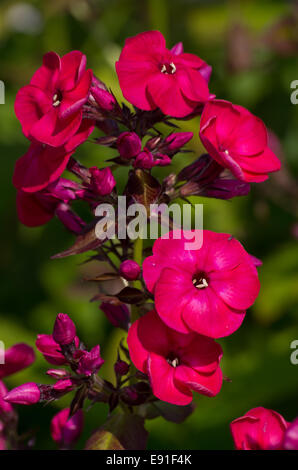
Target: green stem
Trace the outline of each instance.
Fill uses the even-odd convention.
[[[135,262],[137,262],[140,266],[142,265],[143,257],[143,239],[140,237],[135,240],[134,244],[133,253],[133,258]],[[134,305],[132,305],[131,310],[131,322],[133,323],[139,317],[138,312],[138,307]],[[135,288],[142,289],[142,285],[141,281],[137,280],[136,279],[133,284]]]

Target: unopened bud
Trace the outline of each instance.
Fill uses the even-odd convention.
[[[130,159],[135,157],[140,153],[142,146],[141,140],[137,134],[133,132],[125,132],[121,134],[120,134],[117,140],[117,147],[121,157],[126,159]]]
[[[61,345],[66,345],[71,344],[74,340],[76,336],[76,328],[73,322],[67,314],[59,313],[56,318],[53,330],[53,338],[55,342]]]
[[[121,376],[126,376],[129,370],[129,364],[124,361],[123,361],[120,359],[118,359],[114,366],[114,368],[116,375]]]
[[[119,270],[121,276],[125,278],[126,280],[131,281],[138,279],[139,276],[141,271],[140,266],[133,260],[125,260],[125,261],[121,263]]]
[[[34,404],[39,402],[41,396],[39,387],[36,383],[30,382],[31,383],[26,383],[19,386],[15,388],[10,391],[3,397],[5,401],[15,404],[30,405]]]

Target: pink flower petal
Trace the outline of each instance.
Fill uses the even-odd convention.
[[[139,61],[144,59],[147,55],[151,55],[153,57],[158,57],[166,51],[166,44],[165,39],[162,34],[158,31],[148,31],[136,35],[136,36],[126,39],[125,44],[120,56],[120,60]]]
[[[223,378],[221,369],[217,367],[214,373],[208,374],[201,374],[189,367],[184,365],[181,365],[176,368],[174,376],[174,382],[178,385],[183,386],[188,386],[190,389],[207,396],[212,397],[216,395],[220,392],[221,387]]]
[[[155,65],[149,62],[143,61],[140,62],[124,60],[119,60],[116,64],[116,69],[121,89],[124,97],[131,103],[139,108],[147,111],[155,109],[157,106],[147,94],[147,85],[156,75],[160,73]]]
[[[231,154],[244,155],[254,155],[264,151],[267,145],[267,131],[265,126],[261,119],[258,118],[250,113],[243,112],[241,119],[237,126],[237,129],[235,129],[233,141],[228,147]]]
[[[218,296],[227,304],[231,307],[238,310],[245,310],[251,306],[255,301],[260,289],[260,284],[255,267],[251,264],[245,263],[241,263],[238,267],[230,271],[219,271],[212,273],[210,281],[210,288],[215,291]]]
[[[162,271],[155,288],[155,303],[157,312],[166,325],[173,329],[182,333],[189,333],[189,329],[184,322],[181,316],[181,314],[184,308],[192,299],[192,295],[194,287],[192,283],[192,276],[187,276],[182,272],[167,268],[164,268]],[[170,294],[175,291],[175,296]]]
[[[53,212],[49,212],[41,205],[37,199],[34,194],[27,193],[21,190],[17,191],[17,210],[18,218],[21,223],[29,227],[36,227],[42,225],[46,223],[53,218],[54,214]]]
[[[78,51],[72,51],[61,58],[61,71],[59,76],[59,80],[57,86],[60,90],[67,91],[72,90],[77,84],[80,80],[86,68],[86,56],[82,52]]]
[[[178,69],[175,75],[180,87],[183,96],[190,100],[194,102],[206,102],[209,98],[209,91],[207,83],[199,71],[189,68],[183,69]]]
[[[130,357],[132,361],[136,368],[144,373],[147,373],[147,367],[148,351],[144,347],[138,336],[138,332],[139,320],[135,321],[129,329],[128,333],[127,342],[129,350]]]
[[[193,339],[188,345],[183,348],[183,351],[180,356],[182,363],[199,373],[209,374],[214,372],[218,368],[219,362],[223,354],[221,346],[212,339],[211,338],[195,334],[194,333]]]
[[[182,53],[175,57],[175,65],[177,64],[182,65],[185,67],[189,67],[194,69],[198,69],[204,65],[206,64],[201,58],[193,54],[189,53]]]
[[[148,369],[150,376],[153,393],[159,399],[166,402],[182,406],[191,403],[192,399],[192,394],[186,387],[181,384],[177,384],[174,379],[175,373],[175,368],[169,365],[165,358],[159,356],[154,353],[150,353],[148,360]]]
[[[244,172],[262,174],[266,173],[280,170],[281,164],[280,160],[276,156],[267,146],[265,151],[255,156],[247,157],[242,156],[238,157],[238,161]]]
[[[132,359],[137,368],[145,372],[146,368],[146,363],[148,356],[148,352],[151,351],[161,355],[166,355],[168,351],[168,345],[169,341],[168,336],[168,330],[156,314],[155,311],[151,311],[144,316],[141,321],[138,320],[130,327],[127,341],[129,346],[134,346],[128,349],[132,352]],[[148,331],[154,331],[154,335],[148,335]]]
[[[54,52],[50,52],[45,54],[43,58],[43,64],[34,74],[30,82],[30,85],[33,85],[43,90],[47,90],[50,93],[54,93],[56,89],[56,86],[60,71],[61,63],[59,55]]]
[[[92,82],[93,74],[90,69],[83,74],[82,78],[78,84],[73,90],[64,92],[61,104],[59,107],[59,114],[61,118],[65,118],[70,115],[77,112],[86,102],[88,98],[91,84]]]
[[[66,154],[63,149],[58,149],[37,144],[32,144],[27,152],[27,153],[17,160],[15,167],[13,178],[13,183],[15,187],[28,192],[34,192],[39,191],[44,188],[50,183],[56,180],[64,171],[72,152]]]
[[[77,112],[76,114],[69,117],[65,119],[59,119],[57,111],[54,107],[52,110],[43,116],[31,129],[31,135],[38,141],[54,147],[62,146],[64,144],[76,133],[79,128],[82,121],[82,111]]]
[[[168,74],[158,73],[150,79],[147,88],[148,92],[153,102],[161,109],[163,113],[175,117],[185,117],[193,111],[197,105],[197,102],[192,102],[183,97],[182,92],[175,74]]]
[[[29,138],[31,137],[31,130],[32,126],[38,122],[44,114],[49,112],[52,108],[52,102],[48,95],[42,90],[34,86],[29,85],[20,89],[17,94],[15,102],[15,112],[17,117],[20,121],[22,125],[22,129],[25,136]]]
[[[218,338],[228,336],[238,329],[242,323],[246,312],[237,311],[228,307],[209,287],[201,290],[197,289],[188,301],[183,307],[181,314],[184,322],[190,330],[194,331],[202,335],[208,336],[211,338]]]
[[[281,449],[285,431],[287,428],[288,424],[281,415],[274,411],[262,407],[258,407],[249,411],[243,416],[233,421],[230,426],[236,449],[241,450],[276,450]]]
[[[185,250],[185,243],[193,241],[191,239],[187,240],[181,233],[181,231],[177,230],[156,240],[153,246],[153,256],[146,258],[143,263],[143,274],[146,285],[150,292],[153,292],[155,284],[160,275],[163,268],[173,264],[178,267],[181,267],[190,273],[193,273],[196,263],[196,250]],[[191,232],[187,231],[187,237]],[[174,239],[174,235],[180,238]]]

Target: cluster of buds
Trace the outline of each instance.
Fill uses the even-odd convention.
[[[27,448],[29,444],[25,439],[18,435],[18,431],[17,427],[18,423],[18,414],[12,403],[6,400],[6,398],[9,392],[5,384],[2,380],[11,375],[18,372],[31,365],[35,359],[35,355],[33,349],[25,343],[17,343],[4,352],[4,363],[0,365],[0,450],[4,450],[12,448]]]
[[[53,385],[28,382],[8,391],[3,382],[0,382],[0,443],[4,449],[5,427],[9,427],[10,437],[12,427],[16,430],[17,416],[13,406],[18,405],[33,405],[39,403],[48,403],[57,400],[71,392],[76,392],[69,408],[61,410],[51,421],[51,436],[61,449],[71,448],[79,438],[83,428],[84,419],[83,408],[85,400],[90,400],[92,404],[99,402],[108,403],[111,412],[121,402],[123,406],[131,407],[140,405],[154,400],[150,384],[146,375],[139,373],[130,373],[129,355],[127,348],[121,344],[119,346],[117,359],[114,365],[115,379],[115,385],[103,379],[97,374],[104,362],[100,354],[99,344],[88,351],[77,336],[75,324],[67,314],[59,313],[56,318],[51,336],[43,333],[37,336],[36,347],[43,355],[46,361],[56,367],[47,370],[46,375],[56,381]],[[13,373],[31,364],[34,359],[33,349],[28,346],[20,344],[15,346],[6,352],[7,361],[4,367],[0,366],[0,377]],[[107,304],[102,304],[102,309],[109,312],[117,307]]]
[[[120,158],[117,162],[121,163],[121,159],[124,163],[130,161],[133,167],[146,170],[150,170],[156,166],[167,166],[171,164],[171,159],[188,141],[192,139],[193,135],[191,132],[172,133],[165,138],[159,135],[151,138],[147,141],[144,147],[142,149],[142,142],[139,136],[134,132],[123,132],[118,137],[116,143]]]

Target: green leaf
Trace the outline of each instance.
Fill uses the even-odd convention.
[[[110,417],[103,426],[96,430],[86,443],[85,450],[143,450],[146,448],[148,433],[144,427],[144,419],[134,414],[117,412]]]

